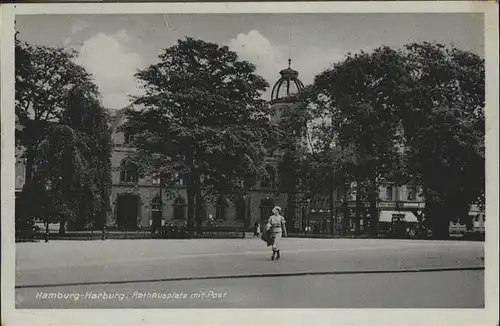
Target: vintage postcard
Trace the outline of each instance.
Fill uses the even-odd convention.
[[[498,4],[483,2],[338,2],[283,2],[279,3],[177,3],[9,4],[1,6],[2,276],[2,325],[417,325],[498,325]]]

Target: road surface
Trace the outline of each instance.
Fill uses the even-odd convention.
[[[357,239],[301,239],[291,238],[282,240],[282,258],[278,261],[270,261],[270,249],[259,239],[145,240],[61,241],[16,244],[16,308],[245,308],[484,308],[484,242]]]

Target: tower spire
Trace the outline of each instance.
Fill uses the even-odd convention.
[[[289,68],[291,67],[291,56],[292,40],[292,27],[290,21],[289,24],[289,56],[288,60]]]
[[[289,23],[289,45],[288,68],[280,71],[281,78],[277,81],[273,88],[271,92],[271,101],[290,101],[295,94],[305,87],[303,84],[298,78],[298,72],[291,68],[292,42],[292,31],[291,20]]]

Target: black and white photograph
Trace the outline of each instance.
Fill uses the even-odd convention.
[[[489,179],[488,169],[498,169],[497,153],[499,144],[486,142],[487,132],[498,132],[498,121],[486,121],[492,116],[498,118],[498,102],[487,105],[489,69],[487,50],[485,10],[446,12],[342,12],[328,11],[238,12],[153,11],[146,13],[99,11],[97,6],[92,12],[14,14],[10,50],[12,67],[2,61],[2,81],[9,81],[12,101],[2,100],[2,266],[7,246],[11,249],[14,311],[43,310],[52,314],[70,310],[109,309],[116,315],[127,309],[154,309],[158,311],[204,309],[249,309],[240,324],[248,323],[264,309],[275,309],[286,315],[292,309],[431,309],[493,313],[488,293],[498,293],[498,283],[486,286],[490,266],[498,264],[498,203],[486,187],[498,188],[498,179]],[[496,257],[488,256],[487,243],[491,244]]]

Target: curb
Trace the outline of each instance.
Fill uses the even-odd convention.
[[[372,274],[385,274],[408,273],[436,272],[457,271],[485,271],[485,266],[465,266],[463,267],[452,267],[430,268],[399,269],[385,270],[361,270],[357,271],[353,270],[341,271],[311,272],[272,273],[247,274],[231,275],[209,276],[201,276],[185,277],[169,278],[142,280],[106,281],[86,282],[78,282],[51,284],[29,285],[16,285],[14,289],[39,288],[76,286],[89,285],[105,285],[120,284],[143,283],[170,282],[180,281],[201,280],[234,279],[262,278],[271,277],[309,276],[322,275],[339,275]]]

